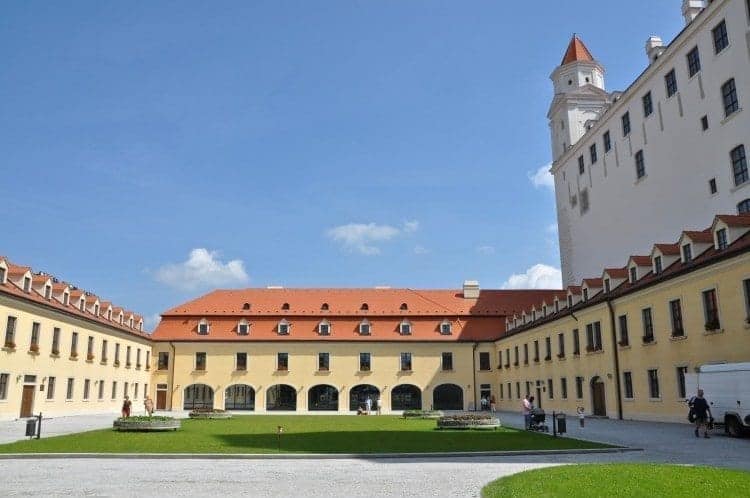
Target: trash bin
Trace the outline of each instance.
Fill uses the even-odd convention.
[[[31,418],[26,420],[26,428],[25,435],[31,437],[35,436],[36,434],[36,425],[37,421],[36,418]]]
[[[563,413],[557,413],[555,417],[554,423],[556,423],[556,430],[558,434],[566,433],[566,415]]]

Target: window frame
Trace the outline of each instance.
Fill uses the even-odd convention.
[[[649,392],[649,399],[656,400],[661,399],[661,395],[659,379],[658,374],[658,367],[653,369],[647,369],[647,377]]]
[[[673,68],[666,73],[664,77],[666,96],[668,99],[674,96],[678,91],[678,87],[675,68]]]
[[[624,399],[630,400],[634,400],[634,392],[632,378],[632,371],[623,371],[623,391],[624,391],[623,395]]]
[[[623,137],[627,137],[631,133],[632,129],[630,118],[629,111],[626,111],[621,117],[621,122]]]
[[[247,352],[235,352],[235,371],[240,371],[244,372],[248,370],[248,356]],[[241,363],[240,358],[244,358]]]
[[[643,149],[641,149],[636,152],[634,156],[636,173],[636,179],[639,180],[646,176],[645,161]]]
[[[401,372],[413,372],[412,353],[410,352],[400,352],[400,360],[399,364]]]
[[[721,85],[721,91],[722,101],[725,118],[729,117],[740,110],[736,85],[734,78],[730,78]]]
[[[686,54],[687,64],[689,77],[691,78],[697,74],[701,71],[701,65],[699,49],[697,45]]]
[[[372,358],[371,353],[367,352],[359,352],[359,372],[367,372],[372,371]]]
[[[722,53],[730,44],[726,22],[727,20],[723,19],[713,27],[711,31],[712,33],[712,38],[715,55]]]
[[[676,298],[669,301],[668,306],[670,315],[671,331],[671,337],[676,338],[681,337],[685,337],[684,322],[680,298]]]
[[[593,142],[589,147],[589,151],[591,163],[594,164],[598,161],[597,145],[595,141],[594,143]]]
[[[441,352],[441,371],[453,371],[453,352]]]
[[[645,120],[647,118],[653,114],[653,102],[652,95],[651,91],[647,91],[642,97],[643,111]]]
[[[603,136],[603,145],[605,154],[609,152],[610,151],[612,147],[611,140],[611,135],[609,130],[608,130],[603,133],[602,138]]]
[[[319,352],[318,355],[317,370],[320,372],[326,372],[330,371],[330,352]]]
[[[620,339],[619,340],[618,345],[622,347],[630,346],[629,336],[628,319],[627,314],[623,314],[618,316],[618,327]]]
[[[194,357],[194,371],[207,371],[207,352],[195,352]]]
[[[705,323],[705,327],[707,331],[721,330],[721,323],[720,310],[718,300],[718,296],[717,287],[712,288],[701,291],[701,299],[703,310]]]
[[[653,321],[653,314],[652,307],[641,308],[641,313],[643,333],[642,339],[644,344],[649,344],[655,342],[654,328]]]

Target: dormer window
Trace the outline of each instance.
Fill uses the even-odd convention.
[[[542,315],[545,316],[547,315],[547,306],[545,305],[543,305],[542,310]]]
[[[198,334],[201,335],[208,335],[210,327],[208,321],[205,319],[203,319],[199,322],[198,327]]]
[[[95,304],[94,307],[94,313],[98,318],[100,309],[99,304]],[[132,324],[131,325],[132,327]]]
[[[319,335],[323,335],[326,336],[330,335],[330,331],[331,327],[329,322],[327,320],[323,320],[319,323],[318,327],[318,331]]]
[[[25,292],[29,292],[31,287],[31,278],[29,277],[24,277],[23,282],[23,291]]]
[[[722,250],[726,249],[728,245],[727,236],[727,232],[725,228],[723,228],[716,231],[716,242],[717,246],[716,246],[718,250]]]
[[[283,303],[281,309],[286,311],[290,309],[290,307],[289,303],[285,303],[287,302]]]
[[[244,319],[238,323],[237,330],[238,335],[249,335],[249,324],[246,319],[245,321]]]
[[[66,290],[63,295],[63,303],[66,307],[69,303],[69,294]]]
[[[52,289],[50,285],[45,285],[44,290],[44,298],[49,300],[51,297]]]
[[[588,288],[584,288],[582,291],[583,299],[583,301],[587,301],[588,299]]]
[[[251,306],[249,302],[248,304],[247,302],[243,304],[242,309],[245,310],[250,310]]]
[[[408,309],[408,305],[406,303],[402,303],[400,306],[400,310],[403,311],[407,311]]]
[[[82,313],[85,309],[85,301],[82,297],[79,301],[79,308]]]
[[[572,295],[568,295],[567,299],[568,305],[569,308],[573,306],[573,299]]]
[[[131,317],[129,320],[129,328],[133,328],[134,323],[134,319]],[[97,313],[98,315],[98,312]]]
[[[405,320],[401,322],[399,327],[401,336],[402,335],[411,335],[412,331],[412,327],[410,322]]]
[[[692,249],[691,244],[687,243],[689,244],[684,244],[682,247],[682,255],[683,263],[688,263],[692,261]]]
[[[359,324],[359,334],[362,335],[370,335],[371,333],[371,326],[370,322],[366,319]]]
[[[362,303],[361,307],[360,308],[361,311],[365,311],[369,310],[369,307],[367,303]]]
[[[637,268],[634,266],[629,269],[630,284],[631,283],[636,283],[637,279]]]
[[[659,275],[662,271],[662,260],[661,256],[658,256],[654,257],[654,273]]]
[[[290,325],[289,323],[285,318],[278,323],[277,327],[277,331],[279,335],[288,335],[290,330]]]
[[[6,282],[7,271],[6,268],[2,267],[0,267],[0,284],[5,284]]]
[[[122,313],[120,313],[119,316],[119,324],[122,325],[124,320],[124,317]]]
[[[532,321],[536,320],[536,310],[532,310]]]
[[[108,309],[107,314],[107,320],[111,321],[112,319],[112,310],[110,309]]]
[[[559,301],[556,299],[554,303],[554,308],[556,313],[559,312]]]
[[[329,304],[327,303],[323,303],[320,309],[323,311],[328,311],[329,309]]]
[[[611,279],[607,278],[605,279],[604,280],[604,285],[605,293],[609,293],[611,290],[611,285],[610,280]]]

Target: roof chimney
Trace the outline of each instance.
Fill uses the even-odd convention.
[[[463,297],[466,299],[478,299],[480,292],[479,282],[475,280],[466,280],[463,284]]]
[[[691,23],[695,18],[707,5],[707,0],[683,0],[682,8],[682,12],[686,25]]]
[[[652,36],[648,38],[645,47],[646,53],[650,64],[656,61],[666,49],[661,38],[657,36]]]

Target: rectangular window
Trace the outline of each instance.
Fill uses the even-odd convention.
[[[131,346],[127,346],[126,349],[126,367],[130,367],[131,365]]]
[[[141,350],[139,347],[136,351],[136,368],[141,368]]]
[[[15,333],[17,318],[13,316],[8,316],[6,324],[5,343],[4,341],[5,347],[11,348],[15,348]]]
[[[115,366],[119,366],[120,362],[120,345],[121,344],[117,343],[115,345],[115,353],[114,362]]]
[[[625,137],[629,135],[631,131],[631,125],[630,121],[629,112],[627,112],[621,117],[622,125],[622,129],[623,137]]]
[[[508,368],[510,367],[510,350],[508,347],[505,352],[506,354],[506,358],[505,367]]]
[[[611,132],[607,131],[603,133],[603,144],[605,153],[609,152],[611,149],[611,138],[610,133]]]
[[[707,115],[705,115],[701,117],[701,125],[702,131],[704,131],[708,130],[709,126]]]
[[[658,256],[654,257],[654,270],[655,274],[660,274],[662,271],[662,260],[661,256]]]
[[[246,371],[247,369],[247,353],[245,352],[237,352],[236,355],[236,370],[239,371]]]
[[[605,279],[604,280],[604,291],[605,293],[609,293],[611,290],[611,285],[610,280],[611,279],[607,278]]]
[[[33,322],[32,327],[31,337],[30,344],[30,350],[33,351],[38,352],[39,348],[39,344],[40,330],[41,324],[37,322]]]
[[[371,353],[359,353],[359,371],[371,371]]]
[[[716,330],[720,329],[720,323],[718,306],[715,289],[711,289],[702,292],[705,321],[705,326],[706,330]]]
[[[540,360],[540,355],[539,344],[538,340],[535,340],[534,343],[534,359],[533,357],[534,362],[539,362]]]
[[[650,116],[653,112],[653,103],[651,93],[649,90],[642,98],[644,118]]]
[[[589,200],[588,193],[587,189],[583,189],[580,193],[580,209],[582,214],[588,211],[589,209]]]
[[[712,30],[715,53],[718,54],[726,48],[729,44],[728,34],[726,25],[725,20],[723,20]]]
[[[205,371],[207,366],[207,362],[206,353],[204,352],[197,352],[195,355],[195,370],[200,371]]]
[[[675,69],[671,69],[665,76],[665,80],[666,94],[668,98],[674,95],[678,91],[677,84]]]
[[[84,381],[83,400],[85,401],[89,400],[90,388],[90,379],[85,379]]]
[[[578,157],[578,164],[579,174],[584,174],[585,170],[585,168],[584,159],[582,155]]]
[[[139,394],[139,385],[140,384],[136,383],[134,385],[134,399],[137,399]]]
[[[408,372],[412,370],[412,357],[411,353],[405,352],[400,353],[400,370]],[[489,359],[489,352],[488,357]]]
[[[528,344],[524,344],[523,346],[524,354],[524,364],[527,365],[529,364],[529,353]]]
[[[678,397],[684,399],[686,398],[686,391],[685,376],[687,373],[687,366],[681,366],[676,368],[676,374],[678,393]]]
[[[249,335],[249,324],[245,323],[240,323],[238,326],[238,334],[241,335]]]
[[[594,143],[589,147],[591,163],[594,164],[596,163],[598,159],[596,142]]]
[[[692,261],[692,252],[691,245],[689,244],[685,244],[682,246],[682,250],[683,262],[688,263]]]
[[[727,117],[739,110],[739,106],[735,82],[734,77],[723,84],[721,88],[723,105],[724,107],[725,117]]]
[[[558,348],[559,352],[558,354],[558,358],[564,358],[565,356],[565,342],[564,333],[559,333],[558,336]]]
[[[167,352],[159,352],[158,354],[158,358],[157,369],[160,370],[167,370],[169,366],[169,353]]]
[[[699,72],[701,68],[699,52],[697,45],[687,54],[688,72],[690,78]]]
[[[553,379],[547,379],[547,385],[548,395],[549,399],[554,399],[554,392]]]
[[[319,334],[322,335],[330,335],[330,324],[326,322],[321,322],[318,327]]]
[[[620,337],[619,346],[629,346],[629,337],[628,328],[627,315],[620,315],[618,318]]]
[[[92,336],[88,336],[87,343],[87,359],[91,360],[92,358],[93,360],[94,352],[94,337]]]
[[[575,378],[576,388],[576,398],[580,400],[581,399],[583,399],[583,377],[578,376]]]
[[[658,375],[658,369],[649,369],[648,372],[649,396],[654,399],[660,398],[659,384]]]
[[[563,399],[567,399],[567,378],[563,376],[560,380],[561,390],[561,398]]]
[[[326,352],[318,354],[318,371],[330,371],[330,354]]]
[[[499,387],[500,389],[499,393],[500,399],[504,399],[504,384],[500,383]]]
[[[550,361],[552,357],[551,342],[551,338],[546,336],[545,341],[545,353],[546,351],[545,357],[545,361]]]
[[[67,379],[66,400],[72,400],[74,395],[74,380],[73,378],[69,378]]]
[[[9,375],[8,373],[2,373],[0,376],[0,400],[6,400],[8,391]]]
[[[514,366],[518,366],[519,364],[519,348],[520,347],[516,346],[514,348]]]
[[[101,379],[98,382],[98,400],[103,400],[104,396],[104,381],[105,380]]]
[[[480,352],[479,355],[479,369],[482,370],[490,370],[490,353],[488,352]]]
[[[78,355],[77,349],[78,341],[78,333],[76,332],[72,332],[70,356],[73,357],[77,357]]]
[[[129,396],[129,384],[128,382],[124,382],[124,396]]]
[[[113,400],[117,398],[117,382],[115,381],[112,382],[111,399],[113,399]]]
[[[634,266],[629,269],[630,284],[631,283],[635,283],[637,280],[637,267]]]
[[[516,382],[516,398],[519,399],[520,399],[521,395],[520,382]]]
[[[573,355],[580,355],[580,337],[579,330],[577,329],[573,329]]]
[[[651,308],[642,309],[643,335],[642,339],[644,343],[650,343],[654,341],[654,333],[653,326],[652,313]]]
[[[637,179],[643,178],[645,175],[645,166],[644,155],[643,150],[638,150],[635,155],[635,161],[636,173]]]
[[[60,328],[54,326],[53,331],[53,336],[51,353],[54,355],[58,355],[60,350],[59,351],[60,335]]]
[[[623,372],[624,396],[627,399],[633,399],[633,394],[632,373],[630,372]]]
[[[277,353],[277,371],[288,371],[289,367],[289,364],[288,353]]]
[[[146,352],[145,365],[145,369],[148,370],[150,369],[150,350],[147,350]]]
[[[722,228],[716,232],[717,242],[717,246],[719,250],[723,250],[727,248],[728,244],[728,242],[726,232],[727,234],[726,229]]]
[[[206,322],[202,322],[198,324],[198,334],[201,335],[207,335],[209,332],[209,324]]]
[[[716,180],[717,179],[713,178],[709,180],[709,188],[710,192],[712,195],[717,193],[717,185]]]
[[[672,337],[680,337],[684,336],[683,320],[682,315],[681,306],[681,302],[678,298],[669,302],[672,327]]]
[[[54,399],[56,377],[48,377],[46,390],[47,388],[46,396],[46,400],[50,400]]]
[[[106,362],[107,360],[107,349],[108,343],[107,339],[102,341],[101,358],[101,362]]]
[[[750,279],[744,279],[743,282],[744,296],[745,300],[746,314],[746,323],[750,323]]]
[[[442,370],[445,371],[452,371],[453,369],[453,356],[451,352],[443,352],[441,356],[442,356]]]

